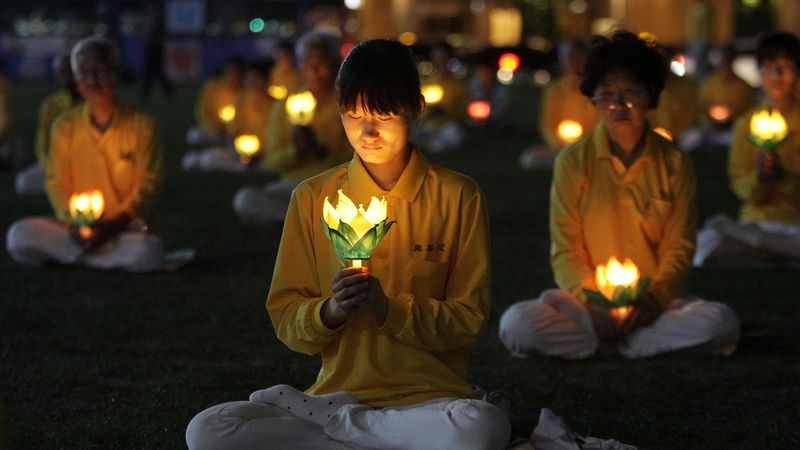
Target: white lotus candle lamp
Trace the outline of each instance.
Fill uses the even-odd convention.
[[[627,257],[622,264],[616,257],[612,256],[607,263],[598,265],[595,272],[595,282],[599,291],[584,289],[587,298],[593,301],[601,306],[610,310],[611,315],[620,321],[624,320],[646,291],[650,281],[648,277],[641,278],[638,267]]]
[[[73,223],[79,226],[79,233],[83,238],[87,238],[91,236],[92,232],[91,226],[100,220],[104,212],[104,198],[102,192],[96,189],[82,192],[72,194],[69,200],[69,210],[71,219]]]
[[[355,203],[340,190],[338,190],[338,201],[336,207],[332,205],[326,196],[323,205],[322,226],[323,232],[333,244],[340,266],[345,267],[348,261],[352,263],[352,267],[362,267],[362,261],[370,258],[374,250],[380,243],[394,222],[387,222],[387,203],[384,197],[380,199],[373,196],[367,209],[360,204],[356,207]]]
[[[286,99],[286,110],[289,121],[294,125],[306,126],[312,122],[317,102],[313,95],[310,91],[300,93],[291,95]]]
[[[756,146],[765,151],[772,151],[786,138],[788,131],[786,121],[777,109],[770,111],[765,109],[754,113],[750,122],[750,139]]]
[[[580,138],[583,134],[583,128],[581,124],[574,120],[567,119],[559,122],[557,129],[557,134],[559,138],[562,141],[567,144],[574,142]]]

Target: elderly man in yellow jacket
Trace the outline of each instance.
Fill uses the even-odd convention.
[[[279,174],[281,179],[262,186],[247,186],[237,192],[233,200],[233,209],[243,222],[256,225],[280,224],[284,220],[292,191],[301,181],[351,159],[353,153],[342,128],[339,107],[336,100],[334,86],[335,76],[340,63],[339,40],[329,32],[313,30],[307,33],[299,40],[297,47],[302,75],[307,88],[317,101],[312,121],[307,125],[293,125],[289,119],[285,100],[275,103],[270,120],[263,160],[267,170]]]
[[[117,47],[105,39],[93,37],[79,41],[71,51],[71,67],[85,104],[68,112],[54,124],[51,137],[51,149],[46,168],[46,188],[56,219],[41,217],[24,218],[11,225],[7,234],[7,248],[12,257],[20,263],[37,265],[45,263],[78,264],[98,268],[143,272],[164,269],[164,261],[160,238],[148,232],[146,221],[161,180],[162,154],[156,133],[154,120],[150,116],[131,107],[117,102],[115,92],[119,59]],[[83,232],[72,222],[69,201],[72,194],[96,189],[102,193],[105,205],[102,218]]]
[[[64,55],[56,61],[54,66],[56,79],[60,86],[59,90],[45,98],[40,107],[38,117],[35,140],[35,150],[37,162],[18,173],[15,179],[15,189],[18,194],[36,194],[45,192],[45,176],[44,171],[50,151],[50,132],[53,124],[62,114],[84,101],[77,89],[70,65],[69,55]]]

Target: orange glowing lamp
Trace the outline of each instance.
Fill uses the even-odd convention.
[[[609,309],[611,314],[619,320],[624,320],[646,291],[650,281],[648,277],[641,278],[638,267],[627,257],[622,264],[616,257],[612,256],[607,263],[598,265],[595,272],[595,282],[599,291],[584,289],[587,298],[605,308]]]
[[[301,93],[294,94],[288,97],[286,101],[286,110],[289,121],[294,125],[306,126],[312,122],[317,103],[315,98],[309,90]]]
[[[756,146],[765,151],[771,151],[781,143],[786,138],[788,131],[786,121],[777,109],[772,111],[766,110],[762,110],[757,112],[751,117],[749,138]]]
[[[727,122],[731,117],[731,110],[729,106],[722,104],[713,104],[708,107],[707,113],[710,118],[715,121],[721,123]]]
[[[69,211],[71,219],[74,224],[79,226],[79,232],[83,238],[87,238],[91,236],[92,232],[91,226],[95,224],[103,215],[105,206],[102,192],[96,189],[92,189],[85,192],[76,193],[72,194],[69,200]]]
[[[512,72],[516,71],[520,66],[520,57],[513,53],[505,53],[500,56],[498,63],[498,67],[501,69],[505,69]]]
[[[568,144],[573,142],[579,139],[583,134],[583,129],[582,125],[578,122],[573,120],[568,119],[562,121],[558,124],[557,131],[558,138],[562,141]]]
[[[285,99],[288,93],[286,86],[280,85],[270,85],[267,90],[268,95],[277,100]]]
[[[442,100],[444,95],[444,91],[441,85],[437,84],[427,84],[422,86],[421,91],[427,105],[433,105],[438,104]]]
[[[488,101],[473,101],[468,105],[467,110],[468,115],[473,119],[477,121],[482,121],[487,119],[490,115],[491,111],[491,107]]]
[[[667,129],[663,127],[657,127],[653,129],[654,132],[660,135],[666,139],[670,141],[673,141],[673,136],[671,132]]]
[[[256,160],[261,148],[260,141],[257,136],[248,134],[238,135],[234,140],[234,147],[240,158],[240,161],[244,164],[249,164]]]
[[[219,117],[223,122],[228,123],[232,122],[235,118],[236,114],[236,110],[235,106],[231,105],[226,105],[219,109],[218,113]]]

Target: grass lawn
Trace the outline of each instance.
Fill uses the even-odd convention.
[[[3,250],[0,254],[0,395],[9,448],[184,448],[184,428],[194,414],[213,404],[247,398],[249,392],[282,382],[303,388],[314,382],[320,359],[293,353],[276,339],[264,307],[281,230],[241,226],[229,206],[234,192],[242,185],[267,182],[270,175],[183,173],[179,167],[180,156],[187,150],[183,135],[191,120],[195,88],[183,87],[171,99],[160,97],[141,103],[129,87],[123,95],[159,118],[168,163],[159,205],[160,231],[168,248],[196,247],[197,261],[173,274],[130,274],[65,267],[34,268],[16,265]],[[536,138],[529,123],[534,115],[519,108],[536,101],[537,91],[527,87],[515,96],[520,132],[499,136],[473,135],[462,150],[429,158],[474,177],[487,195],[491,217],[493,272],[493,307],[489,327],[472,350],[471,382],[488,390],[503,389],[512,400],[513,423],[518,434],[527,435],[536,422],[540,408],[549,406],[580,434],[613,438],[647,449],[800,449],[800,344],[798,271],[692,271],[688,290],[701,297],[728,302],[740,316],[748,332],[733,357],[719,358],[672,355],[629,361],[615,356],[578,361],[510,358],[497,338],[497,319],[510,304],[554,286],[548,260],[549,239],[547,229],[549,171],[522,171],[516,162],[520,150]],[[699,180],[698,200],[702,219],[719,212],[735,215],[738,203],[727,188],[723,153],[694,154]],[[51,214],[45,197],[14,195],[12,172],[0,172],[0,227],[4,232],[15,219],[30,215]],[[15,93],[22,131],[32,133],[37,106],[48,89],[41,86],[18,86]]]

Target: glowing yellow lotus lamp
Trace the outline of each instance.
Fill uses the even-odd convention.
[[[236,108],[232,105],[226,105],[219,109],[218,113],[219,117],[223,122],[228,123],[232,122],[236,115]]]
[[[88,191],[72,194],[69,200],[69,210],[71,219],[74,224],[79,226],[79,232],[83,238],[87,238],[91,236],[92,232],[91,226],[100,220],[104,212],[104,198],[102,192],[96,189],[93,189]]]
[[[260,141],[257,136],[248,134],[238,135],[234,140],[234,147],[240,158],[240,161],[244,164],[249,164],[256,160],[261,148]]]
[[[673,140],[673,136],[671,132],[667,129],[663,127],[657,127],[652,130],[663,137],[668,140],[671,141]]]
[[[583,134],[583,129],[582,125],[578,122],[573,120],[568,119],[561,121],[558,125],[557,130],[557,134],[560,139],[564,142],[568,144],[573,142],[579,139]]]
[[[630,312],[634,304],[638,302],[646,291],[650,281],[648,277],[641,278],[638,267],[628,258],[621,264],[617,258],[612,256],[606,265],[601,264],[597,266],[595,274],[595,281],[599,291],[584,289],[587,298],[601,306],[610,310],[611,314],[619,320],[623,320]]]
[[[707,115],[713,120],[717,122],[723,123],[728,121],[731,117],[731,110],[729,106],[722,104],[713,104],[708,107]]]
[[[421,91],[427,105],[434,105],[442,101],[444,95],[444,91],[441,85],[437,84],[427,84],[422,86]]]
[[[467,110],[468,115],[473,119],[478,121],[482,121],[487,119],[490,115],[491,111],[491,107],[488,101],[473,101],[468,105]]]
[[[286,101],[286,110],[289,121],[294,125],[298,125],[302,126],[309,125],[313,119],[317,101],[309,90],[304,92],[295,94],[288,97]]]
[[[268,87],[267,92],[272,98],[279,100],[285,99],[288,93],[286,86],[280,85],[272,85]]]
[[[326,196],[324,202],[321,224],[323,232],[333,244],[340,266],[345,267],[350,260],[353,267],[361,267],[362,260],[369,259],[375,249],[380,243],[394,222],[387,222],[387,201],[383,198],[372,197],[368,207],[366,211],[360,203],[358,207],[342,191],[338,189],[338,201],[335,209]]]
[[[788,131],[786,121],[778,110],[760,110],[751,116],[749,138],[756,146],[765,151],[772,151],[785,139]]]

